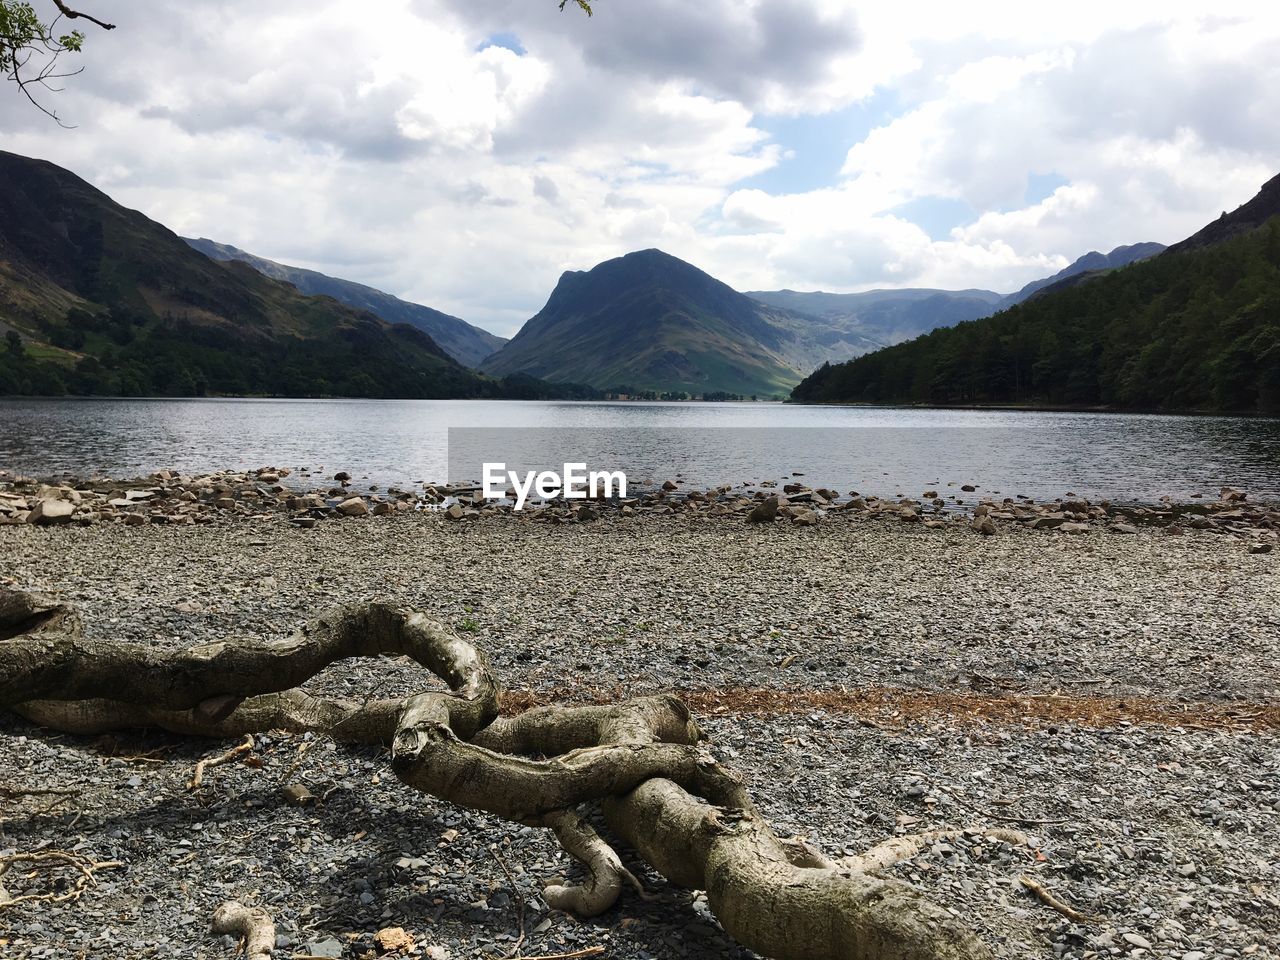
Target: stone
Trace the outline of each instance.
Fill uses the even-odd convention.
[[[960,487],[963,492],[976,492],[977,486],[970,484],[965,484]]]
[[[394,512],[395,508],[392,503],[385,501],[381,501],[374,504],[372,511],[373,516],[382,516],[390,514]]]
[[[1251,554],[1258,555],[1271,553],[1273,549],[1273,544],[1266,542],[1262,542],[1249,545],[1248,552]]]
[[[445,512],[447,517],[452,520],[461,520],[465,514],[464,508],[459,503],[453,503]]]
[[[995,535],[998,531],[997,527],[994,521],[990,516],[984,515],[973,518],[970,524],[971,528],[983,536],[990,536]]]
[[[305,806],[314,802],[316,798],[306,786],[300,783],[291,783],[282,788],[282,795],[286,804],[297,807]]]
[[[772,496],[757,504],[749,513],[746,519],[748,523],[772,522],[778,514],[779,502],[777,496]]]
[[[387,953],[394,953],[407,954],[416,949],[414,937],[401,927],[393,927],[380,930],[375,934],[373,938],[380,951]]]
[[[662,485],[661,489],[668,492],[673,491],[677,489],[677,484],[670,480],[666,480]]]
[[[1127,943],[1132,946],[1144,949],[1151,949],[1151,942],[1139,934],[1133,933],[1124,933],[1122,939]]]
[[[1114,522],[1110,527],[1111,532],[1118,534],[1132,535],[1136,535],[1140,532],[1138,527],[1132,524],[1125,522]]]
[[[343,956],[344,948],[340,941],[331,938],[324,940],[305,944],[303,949],[310,957],[321,958],[328,960],[339,960]]]
[[[34,509],[28,515],[27,522],[39,525],[49,525],[66,523],[71,521],[75,510],[75,504],[63,500],[45,499],[37,502]]]
[[[812,526],[817,524],[818,520],[817,514],[809,509],[796,514],[792,518],[792,524],[796,526]]]
[[[1061,533],[1073,535],[1087,534],[1091,531],[1091,527],[1087,523],[1071,522],[1065,522],[1056,528]]]
[[[359,496],[355,496],[347,499],[338,504],[337,508],[339,512],[347,516],[366,516],[369,512],[369,508],[365,501]]]
[[[337,482],[348,482],[351,480],[351,476],[348,472],[340,471],[334,475],[333,479]]]
[[[300,516],[291,518],[291,522],[296,526],[302,529],[312,529],[316,524],[316,518],[309,516]]]

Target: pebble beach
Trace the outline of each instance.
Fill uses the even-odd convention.
[[[781,834],[803,836],[831,856],[856,853],[894,835],[950,827],[973,829],[891,869],[970,922],[998,957],[1280,957],[1280,586],[1274,553],[1251,550],[1273,532],[1150,526],[1119,534],[1114,517],[1080,516],[1082,532],[1001,520],[994,536],[962,516],[926,527],[896,510],[823,510],[821,523],[746,523],[740,511],[602,512],[589,522],[541,523],[502,512],[455,521],[442,511],[403,510],[300,527],[284,513],[187,523],[17,523],[0,527],[0,583],[52,593],[81,610],[92,636],[178,647],[219,638],[281,636],[332,605],[378,599],[414,605],[489,652],[512,710],[541,702],[597,702],[670,689],[685,694],[709,734],[714,754],[741,773]],[[215,768],[199,792],[185,789],[194,761],[230,745],[138,732],[90,738],[51,734],[11,714],[0,718],[0,785],[44,785],[68,792],[7,797],[0,808],[0,855],[49,847],[112,863],[77,900],[0,910],[0,953],[7,957],[230,957],[236,944],[208,933],[208,915],[226,898],[265,906],[275,916],[280,956],[385,956],[386,930],[403,930],[399,956],[503,957],[524,933],[524,956],[570,953],[626,958],[750,957],[721,931],[698,895],[675,889],[629,859],[656,900],[625,895],[607,915],[585,922],[548,909],[537,894],[545,880],[576,873],[550,835],[425,797],[398,784],[382,751],[274,734],[257,736],[248,762]],[[318,692],[353,697],[407,694],[428,682],[402,661],[333,665],[308,684]],[[1075,921],[1032,896],[1025,875],[1077,910]],[[301,781],[320,802],[296,808],[281,795],[286,781]],[[1001,826],[1024,831],[1027,844],[999,842],[982,832]]]

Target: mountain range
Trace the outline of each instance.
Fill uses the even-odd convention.
[[[504,344],[506,340],[457,318],[426,306],[406,301],[369,286],[337,278],[312,270],[283,264],[252,254],[233,246],[204,238],[184,238],[186,243],[214,260],[245,262],[264,275],[292,284],[303,294],[329,296],[349,306],[368,311],[391,323],[405,323],[424,331],[447,353],[461,364],[473,368]]]
[[[421,328],[392,323],[328,297],[309,297],[239,261],[217,262],[195,250],[167,228],[119,204],[72,173],[51,163],[0,151],[0,318],[5,347],[0,350],[0,393],[138,395],[259,394],[303,396],[471,397],[476,396],[583,395],[574,388],[549,388],[523,376],[506,382],[484,377],[456,362]]]
[[[279,263],[209,239],[185,240],[55,165],[0,151],[0,337],[0,393],[202,394],[583,397],[609,392],[663,396],[785,396],[794,386],[796,399],[924,399],[928,402],[1001,401],[1053,395],[1053,402],[1135,403],[1140,390],[1060,389],[1048,371],[1071,369],[1076,382],[1091,376],[1089,361],[1053,345],[1070,329],[1098,355],[1131,340],[1121,328],[1082,330],[1078,315],[1045,322],[1069,294],[1075,309],[1106,313],[1105,290],[1123,289],[1130,306],[1135,295],[1125,277],[1166,275],[1163,263],[1240,240],[1245,248],[1280,204],[1280,185],[1273,181],[1253,200],[1168,251],[1150,242],[1086,254],[1061,272],[1006,295],[987,290],[899,289],[846,294],[783,290],[740,293],[690,264],[657,250],[640,251],[562,275],[546,304],[509,342],[428,306],[410,303],[370,287]],[[975,374],[955,348],[977,335],[980,354],[998,367]],[[884,373],[903,356],[913,357],[910,387]],[[1040,337],[1038,361],[1027,360],[1029,337]],[[993,346],[986,331],[1018,327]],[[1132,380],[1112,371],[1108,384]],[[1235,369],[1238,363],[1223,361],[1214,370]]]
[[[1053,283],[1009,309],[842,363],[822,366],[795,388],[793,399],[812,402],[1059,405],[1155,410],[1280,413],[1280,176],[1268,181],[1254,199],[1157,255],[1117,270],[1076,275]]]

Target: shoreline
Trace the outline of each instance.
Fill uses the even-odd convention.
[[[414,484],[410,488],[370,486],[361,493],[349,473],[338,471],[330,480],[273,466],[249,471],[223,471],[190,477],[167,469],[142,478],[77,480],[28,478],[0,470],[0,525],[188,525],[243,521],[284,521],[307,530],[323,523],[426,513],[465,524],[504,517],[522,523],[589,524],[610,516],[623,520],[647,515],[768,526],[783,524],[810,527],[842,520],[899,522],[937,531],[962,525],[980,536],[994,536],[1018,527],[1075,535],[1103,532],[1130,536],[1149,526],[1175,536],[1189,529],[1215,531],[1244,541],[1252,552],[1269,553],[1280,539],[1280,506],[1252,501],[1246,491],[1223,487],[1216,499],[1146,502],[1094,501],[1069,493],[1052,500],[987,495],[973,485],[953,483],[915,495],[887,497],[809,486],[797,478],[705,487],[670,479],[627,497],[535,500],[516,510],[513,489],[501,500],[485,499],[478,484]]]

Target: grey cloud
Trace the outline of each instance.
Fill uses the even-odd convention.
[[[472,0],[450,0],[451,8],[468,10],[489,28],[515,30],[533,55],[562,44],[576,47],[586,63],[608,75],[642,77],[660,83],[683,78],[700,93],[733,99],[757,110],[773,89],[783,88],[800,92],[829,80],[833,60],[857,53],[864,42],[853,11],[812,0],[765,0],[751,4],[740,0],[620,0],[602,5],[593,18],[548,16],[539,0],[513,0],[492,3],[486,11],[478,12]]]
[[[543,175],[536,175],[533,179],[533,191],[534,195],[552,204],[558,203],[560,197],[560,192],[558,187],[552,179]]]

